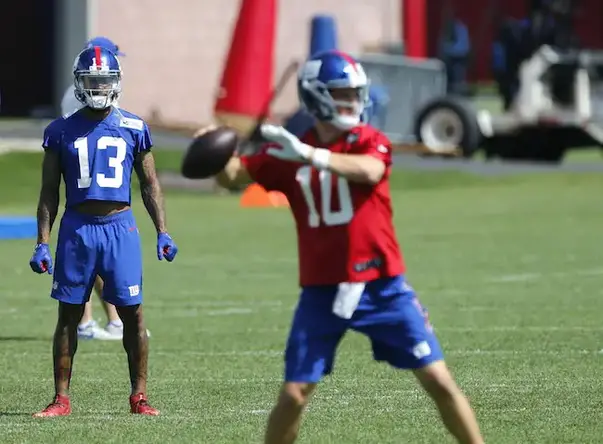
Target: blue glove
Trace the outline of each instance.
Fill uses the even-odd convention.
[[[159,260],[162,260],[164,258],[169,262],[173,261],[178,251],[178,248],[172,238],[166,233],[159,233],[157,243],[157,255]]]
[[[30,261],[30,266],[33,271],[39,274],[47,272],[49,274],[53,274],[53,263],[48,244],[40,243],[35,246],[34,252]]]

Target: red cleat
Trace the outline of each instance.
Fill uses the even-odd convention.
[[[147,399],[146,395],[142,393],[138,393],[130,396],[130,405],[132,414],[138,414],[152,416],[158,416],[160,413],[160,411],[150,406]]]
[[[43,410],[37,413],[33,414],[33,418],[42,418],[64,416],[70,415],[71,411],[70,400],[68,396],[60,395],[57,394],[52,402]]]

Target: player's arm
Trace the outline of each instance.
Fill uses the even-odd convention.
[[[386,171],[386,163],[382,160],[370,154],[355,154],[333,153],[326,149],[318,148],[313,148],[310,152],[308,163],[320,169],[326,169],[353,182],[375,185],[381,181]]]
[[[148,213],[151,218],[158,233],[167,233],[164,199],[160,184],[157,175],[154,158],[152,151],[146,150],[140,152],[136,155],[134,167],[139,180],[141,191],[142,200]]]
[[[45,151],[43,160],[41,186],[37,211],[37,226],[38,230],[37,239],[37,244],[48,244],[50,239],[50,233],[58,212],[61,174],[60,156],[58,152],[49,149]]]
[[[216,175],[216,181],[221,186],[228,189],[233,189],[250,183],[253,181],[246,167],[239,156],[233,156],[228,162],[222,171]]]
[[[320,170],[328,170],[353,182],[373,185],[379,183],[385,175],[388,165],[391,161],[389,142],[385,143],[378,139],[367,139],[363,144],[359,145],[359,149],[352,153],[334,153],[327,149],[311,146],[301,141],[294,135],[281,126],[276,126],[267,124],[262,126],[262,135],[269,140],[281,146],[268,148],[267,153],[278,158],[297,162],[301,161],[311,165]]]

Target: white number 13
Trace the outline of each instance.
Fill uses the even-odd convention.
[[[120,188],[123,183],[123,163],[125,159],[127,150],[127,144],[125,140],[118,137],[104,136],[98,139],[96,149],[100,150],[104,150],[111,146],[116,148],[116,157],[108,157],[108,166],[114,169],[114,177],[108,177],[103,173],[97,173],[95,178],[98,185],[103,188]],[[88,141],[86,137],[82,137],[75,140],[74,145],[78,154],[80,177],[77,181],[78,188],[89,188],[91,184],[92,178],[90,175],[90,168],[88,150]]]
[[[328,226],[343,225],[349,223],[352,219],[354,214],[351,196],[349,186],[347,180],[342,177],[338,177],[336,187],[340,207],[338,211],[331,210],[332,196],[332,176],[331,172],[323,170],[319,172],[319,179],[321,198],[321,212],[317,210],[315,201],[311,186],[312,167],[308,166],[304,166],[298,169],[296,176],[296,180],[301,186],[302,192],[308,207],[309,213],[308,223],[310,227],[315,228],[319,226],[322,218],[323,223]]]

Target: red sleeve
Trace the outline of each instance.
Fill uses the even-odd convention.
[[[282,161],[265,153],[265,149],[256,154],[255,155],[241,156],[241,161],[252,179],[267,190],[283,191],[283,181],[281,172],[283,171]]]
[[[377,130],[369,127],[365,127],[365,131],[360,135],[360,139],[351,152],[354,154],[363,154],[372,156],[377,158],[385,163],[386,167],[389,167],[392,163],[392,145],[387,136]]]

